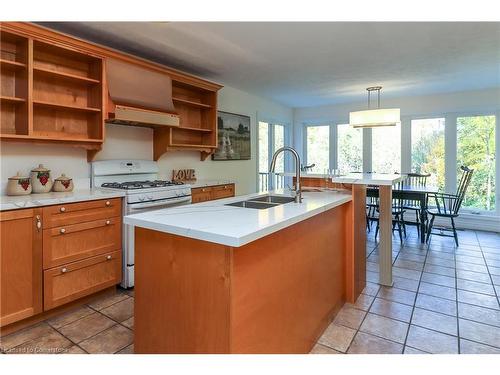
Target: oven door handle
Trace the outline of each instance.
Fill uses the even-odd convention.
[[[174,198],[159,200],[148,202],[138,203],[132,204],[128,204],[128,209],[132,211],[135,209],[139,209],[150,208],[161,206],[167,206],[175,204],[187,202],[191,203],[191,196],[186,196],[184,197]]]

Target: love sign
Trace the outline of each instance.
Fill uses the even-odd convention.
[[[173,170],[173,174],[172,179],[174,181],[196,181],[195,170],[193,169],[183,169],[179,170]]]

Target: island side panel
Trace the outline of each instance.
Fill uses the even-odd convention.
[[[229,353],[229,345],[231,248],[221,245],[136,227],[135,232],[135,294],[134,349],[135,353]]]
[[[352,200],[346,215],[347,231],[347,241],[351,251],[347,251],[346,264],[346,298],[347,302],[354,303],[362,292],[366,285],[366,185],[352,185]]]
[[[346,232],[346,214],[350,204],[349,202],[241,247],[233,249],[233,266],[231,292],[231,353],[308,353],[345,301],[345,268],[346,252],[352,249],[347,247]]]

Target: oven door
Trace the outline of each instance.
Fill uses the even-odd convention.
[[[123,234],[124,244],[123,248],[124,250],[123,255],[124,279],[121,285],[126,288],[133,287],[134,283],[134,227],[129,225],[123,224]],[[191,196],[187,196],[183,197],[180,197],[149,202],[144,202],[133,204],[126,204],[126,215],[128,215],[172,207],[189,204],[191,203]]]

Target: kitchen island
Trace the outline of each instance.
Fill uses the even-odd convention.
[[[232,206],[228,204],[261,197],[256,194],[126,216],[124,222],[135,226],[135,257],[136,261],[134,349],[136,353],[308,353],[345,301],[353,302],[365,285],[365,273],[364,224],[364,209],[354,208],[351,192],[347,190],[338,192],[314,190],[303,193],[303,203],[292,202],[263,209]]]

